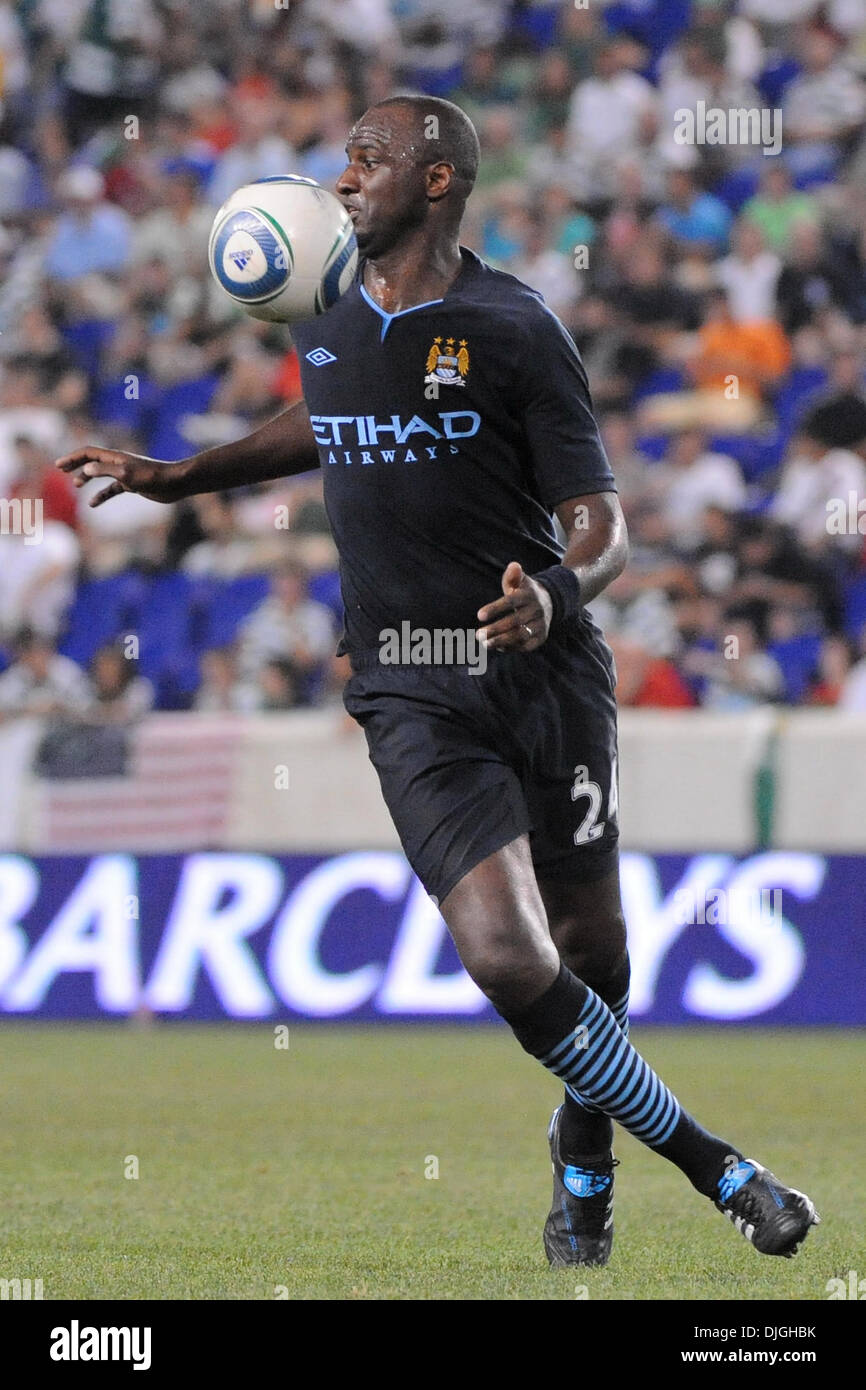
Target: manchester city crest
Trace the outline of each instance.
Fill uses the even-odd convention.
[[[434,340],[427,357],[425,383],[430,384],[464,386],[470,363],[466,339],[457,340],[452,337],[443,340],[442,336],[437,336]]]

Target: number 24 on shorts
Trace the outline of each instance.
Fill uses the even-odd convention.
[[[581,799],[587,800],[589,804],[583,819],[574,833],[574,844],[579,845],[597,840],[604,832],[606,822],[598,820],[602,804],[602,791],[598,782],[590,779],[587,766],[579,765],[574,769],[575,779],[571,788],[571,799],[575,802]],[[610,789],[607,812],[608,818],[615,821],[618,808],[617,781],[617,768],[615,758],[612,763]]]

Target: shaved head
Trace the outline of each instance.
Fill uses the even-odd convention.
[[[462,110],[451,102],[430,96],[394,96],[369,108],[353,125],[346,148],[348,163],[335,188],[353,222],[357,243],[362,253],[373,261],[425,228],[431,247],[439,237],[442,245],[454,248],[467,197],[471,191],[478,169],[479,145],[474,126]]]
[[[473,124],[464,111],[452,102],[440,98],[418,95],[404,95],[389,98],[376,104],[370,111],[384,111],[395,108],[404,109],[411,119],[412,149],[420,164],[445,163],[452,166],[461,201],[465,201],[472,189],[477,175],[480,156],[479,140]]]

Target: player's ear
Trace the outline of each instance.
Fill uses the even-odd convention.
[[[440,161],[428,166],[426,177],[428,200],[437,201],[447,194],[451,186],[454,176],[454,166],[444,161]]]

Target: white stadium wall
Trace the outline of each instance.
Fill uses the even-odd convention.
[[[0,728],[0,763],[4,770],[4,795],[0,802],[0,851],[35,854],[99,853],[110,849],[157,853],[209,848],[304,853],[397,848],[397,841],[367,757],[365,738],[340,710],[323,710],[281,715],[237,717],[166,714],[151,716],[133,733],[126,777],[41,782],[29,770],[43,730],[37,720]],[[663,853],[723,850],[746,854],[762,841],[776,848],[849,854],[866,853],[866,717],[827,712],[786,712],[767,708],[745,715],[624,710],[620,720],[620,811],[623,848]],[[769,826],[761,835],[755,780],[762,767],[773,790]]]

